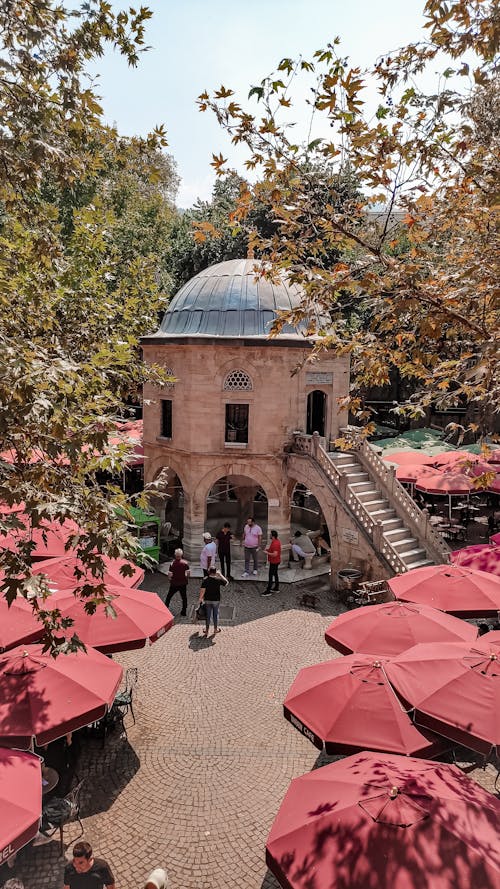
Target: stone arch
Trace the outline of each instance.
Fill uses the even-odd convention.
[[[166,467],[172,470],[178,477],[181,483],[185,496],[189,496],[189,490],[186,486],[184,478],[184,473],[182,469],[179,472],[179,467],[180,461],[174,456],[172,457],[170,453],[166,452],[150,461],[149,465],[148,478],[149,481],[154,481],[162,470]]]
[[[228,464],[220,464],[208,472],[197,482],[196,499],[197,503],[202,504],[206,503],[209,493],[215,483],[222,477],[233,475],[247,477],[257,482],[264,490],[268,499],[279,499],[280,495],[275,483],[259,466],[249,462],[236,462]]]
[[[330,540],[333,541],[335,529],[334,524],[334,519],[336,515],[336,511],[334,505],[331,501],[326,490],[321,490],[315,485],[305,467],[306,471],[302,472],[297,465],[297,461],[294,461],[294,465],[287,474],[287,494],[288,502],[290,503],[293,491],[298,482],[311,490],[319,505],[330,536]]]

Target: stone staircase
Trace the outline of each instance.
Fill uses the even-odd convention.
[[[394,469],[381,459],[368,442],[364,441],[348,452],[325,451],[317,434],[294,433],[288,452],[300,459],[307,459],[318,474],[318,484],[328,486],[333,497],[341,502],[377,554],[396,575],[410,569],[448,562],[449,548],[443,539],[430,523],[428,512],[420,510],[409,494],[396,478]]]
[[[426,548],[420,544],[419,540],[400,517],[373,477],[362,464],[355,453],[329,452],[328,457],[346,480],[348,493],[359,503],[364,511],[368,513],[372,521],[380,528],[382,537],[397,554],[402,563],[399,570],[408,570],[432,565],[435,561],[429,555]]]

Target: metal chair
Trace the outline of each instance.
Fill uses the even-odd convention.
[[[123,717],[130,711],[133,719],[133,723],[135,724],[135,718],[133,708],[133,692],[138,680],[138,667],[131,667],[126,670],[125,677],[125,688],[117,693],[114,700],[113,707],[116,707],[122,713]]]
[[[42,814],[42,820],[48,821],[48,828],[42,832],[48,837],[52,837],[59,829],[60,852],[61,856],[64,854],[64,839],[63,830],[65,825],[77,821],[80,827],[80,833],[74,839],[78,839],[83,836],[84,830],[83,824],[80,817],[80,797],[85,778],[81,779],[65,797],[54,797],[43,807]]]

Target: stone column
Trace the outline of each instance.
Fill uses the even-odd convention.
[[[203,537],[205,518],[205,504],[201,504],[195,494],[193,497],[184,489],[184,524],[183,543],[184,557],[193,564],[199,564],[199,558],[201,550],[203,546]]]

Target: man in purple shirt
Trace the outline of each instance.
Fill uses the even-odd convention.
[[[170,581],[170,585],[165,604],[169,607],[172,598],[177,591],[181,594],[182,602],[182,608],[180,616],[187,616],[187,584],[190,574],[189,563],[183,559],[183,550],[179,548],[174,551],[174,559],[169,568],[168,575]]]

